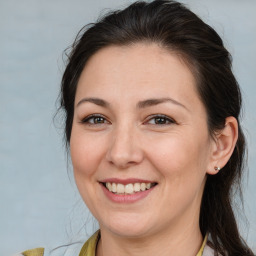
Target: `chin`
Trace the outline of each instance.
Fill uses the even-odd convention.
[[[121,216],[117,216],[106,222],[106,225],[101,225],[100,223],[100,228],[103,229],[107,229],[109,233],[110,232],[118,236],[130,238],[134,238],[143,237],[150,233],[150,226],[148,225],[149,221],[146,220],[145,216],[139,216],[141,217],[135,216],[130,216],[136,214],[129,214],[127,217],[127,214],[122,214]]]

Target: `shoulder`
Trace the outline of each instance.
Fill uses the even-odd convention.
[[[64,255],[71,256],[69,255],[90,256],[95,256],[96,247],[98,242],[100,238],[100,234],[99,230],[93,234],[85,243],[83,241],[83,245],[81,249],[80,241],[77,245],[79,246],[74,246],[70,245],[68,249],[66,246],[59,248],[55,251],[51,250],[46,250],[43,248],[37,248],[30,250],[25,251],[19,254],[13,255],[11,256],[39,256],[56,255],[62,256]]]
[[[80,252],[79,256],[95,256],[95,255],[97,244],[100,238],[100,232],[99,230],[95,232],[86,242],[83,246]]]
[[[44,248],[36,248],[34,249],[25,251],[20,254],[14,255],[15,256],[44,256]]]

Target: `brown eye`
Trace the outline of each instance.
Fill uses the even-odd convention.
[[[155,120],[155,124],[166,124],[168,122],[166,118],[160,117],[158,117],[153,120]]]
[[[100,123],[104,123],[105,119],[104,121],[104,118],[100,117],[94,117],[93,119],[93,123],[97,124]]]
[[[91,125],[94,125],[108,123],[108,121],[103,116],[99,115],[91,115],[82,120],[82,124],[83,123]]]
[[[147,123],[149,124],[156,125],[167,125],[176,123],[173,119],[164,115],[156,115],[158,116],[154,116],[149,119]]]

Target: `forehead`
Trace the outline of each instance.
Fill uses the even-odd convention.
[[[150,44],[142,43],[126,46],[110,46],[102,49],[92,56],[87,63],[80,77],[78,84],[76,102],[80,97],[90,96],[105,97],[110,98],[116,95],[122,95],[122,98],[131,97],[134,99],[144,97],[144,98],[161,97],[168,95],[182,101],[195,98],[199,99],[197,91],[195,78],[189,68],[178,54],[167,50],[153,43]]]

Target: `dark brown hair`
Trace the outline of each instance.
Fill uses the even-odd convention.
[[[181,55],[188,64],[196,79],[198,93],[206,109],[208,118],[208,128],[211,135],[224,128],[226,117],[233,116],[238,120],[239,130],[238,140],[232,156],[226,166],[216,175],[208,176],[205,187],[201,205],[200,218],[200,228],[203,235],[209,233],[211,237],[211,246],[215,249],[216,255],[244,256],[253,254],[239,234],[237,224],[232,206],[233,192],[241,188],[241,180],[243,169],[245,146],[245,139],[240,124],[241,96],[240,89],[231,69],[231,56],[225,48],[221,39],[214,29],[205,23],[197,16],[183,5],[174,1],[157,0],[150,3],[139,1],[132,4],[123,10],[116,11],[109,13],[95,23],[83,28],[76,39],[68,56],[68,63],[63,76],[60,99],[61,108],[65,111],[65,135],[67,146],[69,146],[74,110],[74,102],[78,80],[85,65],[90,57],[100,49],[110,45],[127,45],[142,42],[156,43],[161,46]]]

